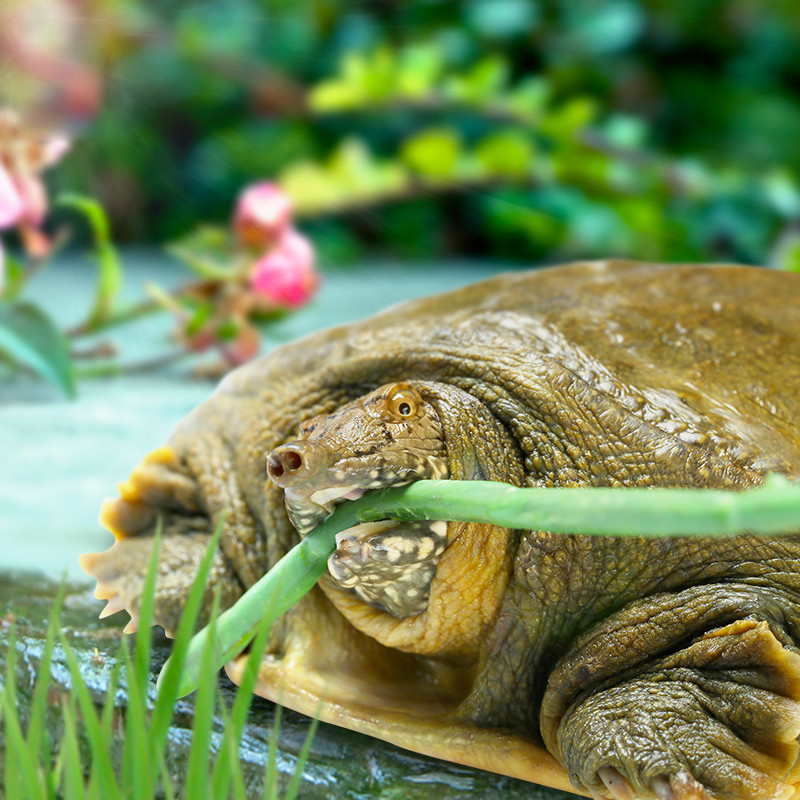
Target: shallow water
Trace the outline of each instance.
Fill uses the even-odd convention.
[[[95,600],[76,562],[80,553],[108,548],[113,538],[96,522],[99,505],[147,451],[161,444],[183,415],[209,395],[214,385],[188,377],[189,367],[183,363],[157,373],[81,382],[78,400],[69,402],[48,387],[28,379],[0,380],[0,620],[10,614],[25,621],[17,645],[34,675],[48,608],[53,600],[57,578],[66,573],[73,583],[65,605],[65,627],[76,634],[74,641],[100,698],[111,663],[98,667],[92,655],[96,646],[100,652],[115,654],[122,622],[117,618],[95,621],[103,602]],[[322,724],[314,741],[300,797],[327,799],[405,798],[409,800],[558,800],[572,795],[418,756],[374,739]],[[482,264],[454,263],[405,267],[384,262],[327,274],[316,302],[271,327],[263,351],[316,329],[359,319],[396,302],[470,283],[502,270]],[[91,301],[93,268],[89,261],[64,260],[37,278],[29,293],[67,325],[78,322]],[[151,357],[169,349],[170,320],[163,316],[140,321],[97,338],[114,341],[129,362]],[[127,252],[126,288],[130,300],[142,296],[142,284],[149,279],[166,286],[176,283],[175,269],[159,255]],[[262,775],[268,732],[272,723],[273,705],[258,699],[243,745],[244,758],[252,761],[253,780]],[[281,737],[280,769],[289,775],[309,724],[305,717],[287,712]],[[181,747],[189,735],[192,705],[188,702],[172,735],[176,771],[180,771]],[[5,648],[0,625],[0,663]],[[166,642],[155,653],[165,658]]]
[[[78,554],[107,547],[112,539],[96,522],[100,501],[116,493],[116,488],[145,453],[163,443],[176,423],[214,390],[212,382],[190,379],[190,368],[184,362],[155,373],[80,382],[78,400],[69,402],[48,386],[29,380],[0,380],[0,568],[39,568],[51,575],[79,576]],[[262,351],[322,328],[360,319],[394,303],[479,280],[500,271],[483,265],[450,263],[445,265],[404,267],[386,262],[326,274],[321,292],[312,304],[270,327]],[[29,294],[67,325],[78,322],[91,301],[93,270],[91,263],[67,259],[36,279]],[[111,340],[129,363],[152,358],[173,348],[168,337],[173,322],[164,314],[113,330],[86,342]],[[148,279],[166,287],[177,282],[168,260],[134,252],[127,257],[126,285],[131,299],[143,296],[142,286]]]

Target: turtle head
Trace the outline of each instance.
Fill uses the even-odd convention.
[[[267,458],[267,472],[274,483],[284,489],[288,516],[301,535],[308,535],[341,501],[357,499],[368,490],[406,484],[419,479],[444,479],[449,473],[444,433],[437,411],[412,384],[402,382],[385,385],[328,415],[316,417],[301,425],[298,439],[274,449]],[[329,561],[329,574],[339,588],[352,591],[360,599],[398,618],[421,613],[427,606],[428,591],[446,544],[447,524],[443,522],[400,523],[392,521],[359,525],[337,536],[337,549]]]
[[[285,500],[290,519],[301,535],[306,535],[330,513],[337,502],[362,496],[365,490],[406,484],[422,478],[447,478],[449,473],[443,431],[435,408],[410,384],[403,382],[386,385],[330,414],[313,418],[301,426],[298,439],[274,449],[267,458],[267,472],[273,482],[285,490]]]

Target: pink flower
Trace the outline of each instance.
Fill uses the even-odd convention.
[[[11,227],[17,224],[24,214],[24,204],[19,192],[7,170],[0,161],[0,229]]]
[[[292,205],[287,195],[277,186],[269,182],[260,182],[250,186],[241,192],[238,198],[233,221],[235,231],[242,242],[249,246],[260,248],[278,241],[289,227],[292,213]]]
[[[26,250],[35,258],[46,256],[49,248],[49,240],[39,229],[47,213],[48,201],[41,173],[61,159],[69,148],[69,141],[62,137],[44,137],[21,129],[17,115],[9,109],[0,108],[0,230],[18,226]]]
[[[296,308],[307,302],[314,294],[319,284],[319,277],[314,268],[314,255],[313,248],[309,241],[295,230],[290,228],[283,235],[276,247],[256,262],[251,275],[251,286],[260,297],[271,305],[284,308]]]
[[[4,93],[9,101],[40,118],[80,121],[96,114],[101,102],[103,88],[100,76],[92,65],[97,48],[91,32],[104,31],[116,38],[121,18],[109,8],[82,0],[4,0],[0,5],[0,51],[3,55]],[[91,13],[92,25],[86,25],[89,5],[93,6]],[[105,49],[113,40],[104,35],[102,44]]]
[[[6,169],[0,164],[0,230],[16,225],[19,221],[24,211],[23,201],[15,187]],[[0,295],[2,295],[5,267],[5,254],[0,241]]]

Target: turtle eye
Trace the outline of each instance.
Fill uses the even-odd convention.
[[[399,386],[391,391],[386,398],[387,407],[391,416],[399,420],[409,419],[416,416],[422,404],[422,400],[418,393],[413,389],[407,386]]]

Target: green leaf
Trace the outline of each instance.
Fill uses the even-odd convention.
[[[646,24],[646,14],[641,4],[632,0],[606,0],[605,2],[582,5],[577,3],[571,5],[569,31],[565,36],[562,46],[568,51],[577,52],[572,58],[581,57],[577,54],[600,56],[618,52],[632,45],[640,36]]]
[[[195,712],[192,729],[192,743],[190,749],[186,775],[185,796],[189,798],[199,797],[209,782],[209,771],[208,756],[211,745],[212,728],[214,721],[214,710],[218,683],[214,680],[205,680],[200,683],[195,701]],[[218,659],[215,631],[218,620],[220,592],[217,585],[209,626],[210,634],[206,640],[201,660],[203,674],[209,676],[214,674],[215,663]]]
[[[646,122],[638,117],[626,114],[613,114],[605,123],[602,129],[603,137],[614,147],[625,149],[633,149],[643,147],[648,131]]]
[[[112,800],[122,800],[122,794],[115,776],[114,767],[108,745],[108,728],[100,722],[90,690],[83,678],[80,665],[67,640],[66,634],[62,629],[59,633],[70,676],[72,690],[75,694],[92,757],[92,776],[90,780],[96,780],[103,789],[103,797]]]
[[[228,232],[222,227],[207,225],[201,225],[189,234],[169,244],[167,248],[167,252],[182,261],[201,278],[213,280],[230,280],[236,275],[235,250]]]
[[[797,182],[789,172],[782,169],[771,171],[764,179],[763,184],[764,193],[768,202],[778,214],[790,220],[795,220],[800,214],[800,187]]]
[[[339,144],[331,156],[329,162],[329,175],[346,189],[349,197],[353,198],[369,194],[375,183],[376,164],[367,144],[359,138],[349,137]]]
[[[310,109],[318,113],[330,113],[350,111],[360,108],[365,102],[365,94],[363,88],[342,80],[327,80],[319,83],[310,90],[307,101]]]
[[[325,168],[310,160],[301,160],[290,165],[279,175],[278,184],[290,198],[297,214],[302,215],[313,215],[346,203],[348,197],[346,191]]]
[[[525,122],[534,122],[544,111],[551,97],[551,87],[547,79],[537,76],[530,76],[522,80],[506,95],[505,102],[510,111]]]
[[[538,5],[530,0],[474,0],[467,6],[466,17],[471,26],[480,36],[495,39],[505,39],[523,34],[534,28],[539,21],[540,11]]]
[[[405,142],[402,147],[401,154],[403,160],[411,169],[421,175],[434,178],[445,178],[453,176],[457,167],[462,148],[460,136],[455,129],[443,127],[428,130],[414,136]]]
[[[800,234],[796,233],[792,233],[783,236],[776,247],[770,260],[772,266],[779,269],[793,272],[800,273]]]
[[[97,324],[108,318],[112,313],[122,282],[122,266],[117,252],[112,241],[109,221],[105,211],[98,201],[88,197],[74,194],[63,194],[57,198],[57,203],[80,213],[86,218],[94,236],[99,269],[99,274],[94,305],[89,317],[89,325]]]
[[[304,769],[310,753],[312,743],[318,726],[320,712],[321,714],[322,701],[320,701],[317,711],[307,733],[296,764],[291,780],[284,796],[284,800],[295,800],[299,793]]]
[[[7,251],[0,253],[0,260],[4,257],[5,261],[4,266],[4,274],[2,277],[2,286],[0,289],[0,297],[7,302],[17,298],[25,283],[25,271],[22,262]]]
[[[189,337],[193,336],[199,332],[211,317],[213,312],[213,305],[209,302],[201,302],[194,310],[192,315],[184,328],[184,334]]]
[[[481,60],[465,75],[452,78],[446,88],[446,94],[455,101],[475,105],[484,105],[495,100],[505,87],[509,74],[508,62],[500,56],[490,56]]]
[[[541,127],[543,133],[558,141],[562,141],[575,138],[579,132],[588,126],[597,115],[598,109],[593,99],[585,96],[577,96],[567,101],[552,111],[542,120]]]
[[[491,175],[495,175],[506,178],[522,178],[530,175],[534,152],[533,143],[524,132],[513,129],[503,130],[484,138],[476,147],[475,154],[479,161]]]
[[[59,386],[68,396],[73,397],[75,393],[72,362],[70,357],[68,344],[51,319],[40,308],[28,303],[16,303],[9,305],[0,305],[0,351],[17,365],[28,368],[55,385]]]
[[[397,91],[400,96],[413,99],[422,98],[433,93],[437,81],[441,75],[443,67],[442,55],[438,47],[427,45],[417,45],[405,48],[401,54],[399,71],[396,77]]]
[[[364,90],[369,99],[375,101],[383,101],[388,99],[395,90],[396,78],[398,70],[395,53],[387,47],[380,47],[372,55],[368,63],[368,67],[363,77]]]

